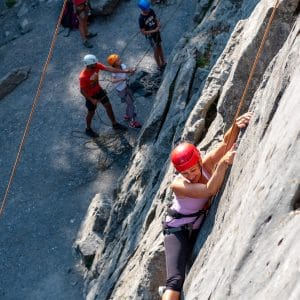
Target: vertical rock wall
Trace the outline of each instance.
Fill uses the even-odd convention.
[[[300,91],[299,82],[300,71],[299,67],[299,54],[300,41],[299,37],[300,19],[294,25],[285,44],[269,65],[253,98],[250,109],[254,111],[255,115],[239,146],[237,157],[224,190],[211,211],[210,220],[203,227],[194,255],[197,257],[185,283],[185,299],[198,299],[201,292],[201,299],[299,299],[300,295],[299,282],[299,255],[297,255],[300,245],[298,236],[300,230],[299,197],[300,151],[299,130],[300,121],[296,113],[300,108],[298,97]]]

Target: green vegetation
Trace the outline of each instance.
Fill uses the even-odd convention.
[[[9,8],[13,7],[16,3],[16,0],[5,0],[5,5]]]
[[[199,56],[201,57],[197,58],[196,65],[197,63],[197,67],[202,68],[203,68],[209,64],[209,60],[208,58],[204,56]]]
[[[210,61],[211,53],[211,44],[208,44],[205,49],[204,52],[205,53],[198,53],[196,56],[196,63],[197,67],[202,68],[204,68],[209,65]]]

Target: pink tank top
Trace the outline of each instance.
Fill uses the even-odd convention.
[[[186,214],[186,215],[195,213],[202,209],[205,205],[209,199],[210,198],[199,198],[181,197],[177,197],[174,193],[174,197],[170,208],[182,214]],[[195,222],[193,225],[193,229],[198,229],[200,226],[203,220],[204,216],[202,215],[199,217],[189,217],[185,218],[175,219],[170,216],[166,216],[166,225],[170,227],[177,227],[190,223]],[[211,177],[210,176],[207,171],[203,168],[202,169],[203,174],[207,180]]]

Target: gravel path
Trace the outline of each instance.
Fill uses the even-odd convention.
[[[85,125],[85,111],[84,102],[78,91],[78,74],[82,68],[81,58],[89,52],[81,44],[78,31],[73,31],[69,37],[64,37],[64,31],[59,35],[53,57],[51,61],[41,95],[4,212],[0,219],[0,299],[57,299],[82,299],[82,275],[76,267],[79,263],[72,247],[77,232],[92,197],[98,192],[110,194],[124,166],[123,162],[116,162],[108,171],[102,172],[97,168],[98,151],[91,143],[85,144],[87,140],[83,133]],[[10,94],[0,101],[0,154],[0,195],[3,195],[38,84],[41,72],[49,47],[57,16],[60,9],[61,1],[40,1],[39,6],[29,7],[30,12],[28,16],[34,24],[33,30],[0,48],[1,78],[12,69],[27,66],[31,68],[29,78]],[[98,36],[92,40],[94,47],[90,52],[97,55],[103,63],[110,52],[123,52],[123,61],[131,67],[141,60],[138,68],[155,73],[155,66],[151,51],[145,54],[148,46],[144,38],[138,32],[137,22],[139,11],[136,6],[136,1],[121,1],[114,14],[108,17],[97,18],[91,25],[92,31],[98,32]],[[190,28],[194,11],[193,1],[169,0],[169,5],[153,6],[160,18],[164,29],[162,34],[164,51],[167,57],[182,34]],[[153,98],[137,97],[136,102],[139,119],[143,123],[152,106]],[[117,118],[121,119],[124,109],[115,93],[109,93]],[[95,119],[94,127],[100,132],[111,132],[111,129]],[[125,136],[133,144],[139,131],[131,129]],[[102,108],[97,108],[103,122],[109,122]],[[107,81],[102,81],[102,86],[107,87]]]

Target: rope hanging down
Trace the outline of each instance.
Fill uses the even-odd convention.
[[[271,27],[275,14],[279,4],[279,0],[276,0],[275,4],[273,8],[272,13],[269,20],[264,33],[263,37],[256,55],[255,59],[248,77],[248,79],[239,102],[239,103],[232,125],[232,129],[234,125],[235,126],[236,121],[238,117],[239,116],[245,100],[245,98],[249,89],[250,84],[252,80],[259,60],[261,55]],[[230,144],[230,142],[232,138],[232,132],[234,131],[231,131],[227,144]],[[226,144],[225,152],[225,154],[228,149]]]
[[[23,149],[29,130],[33,116],[38,100],[40,96],[42,87],[46,74],[47,69],[51,58],[53,54],[54,48],[57,38],[63,14],[66,4],[67,0],[64,0],[62,8],[57,22],[54,34],[52,40],[51,44],[45,64],[43,68],[41,76],[37,90],[27,122],[23,134],[18,150],[16,158],[13,166],[11,172],[8,183],[2,202],[0,210],[0,218],[3,213],[4,209],[7,199],[16,171],[20,158],[22,149]]]
[[[249,87],[258,63],[259,59],[261,55],[267,38],[270,31],[271,25],[273,21],[275,14],[279,4],[279,0],[276,0],[275,4],[273,8],[272,13],[269,20],[265,30],[264,33],[263,37],[258,50],[253,64],[251,69],[244,89],[241,97],[239,103],[231,128],[234,129],[232,128],[237,125],[235,125],[237,119],[243,106]],[[224,152],[224,156],[228,149],[228,143],[229,145],[232,138],[232,136],[233,130],[231,130]],[[215,196],[211,199],[209,200],[207,208],[208,209],[210,208],[211,204],[218,195],[220,190],[219,190]]]

